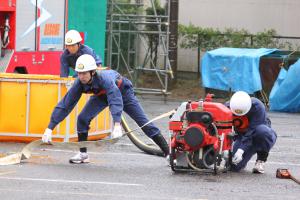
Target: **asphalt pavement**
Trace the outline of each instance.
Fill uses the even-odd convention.
[[[278,113],[270,112],[269,115],[272,121],[272,126],[278,134],[277,142],[271,152],[266,167],[266,174],[252,174],[251,170],[254,165],[255,156],[249,163],[246,169],[238,173],[229,172],[217,175],[186,172],[187,173],[176,173],[172,172],[165,159],[161,157],[147,155],[135,147],[127,138],[123,138],[115,144],[100,148],[90,147],[89,152],[91,163],[78,165],[68,164],[68,159],[76,153],[77,149],[60,149],[49,146],[40,147],[35,150],[32,157],[18,165],[0,166],[0,200],[20,199],[25,200],[40,199],[71,200],[82,199],[133,200],[138,199],[169,200],[232,199],[273,199],[300,199],[300,186],[291,180],[277,179],[275,173],[277,168],[288,168],[292,174],[300,179],[300,114]],[[157,98],[139,98],[149,118],[152,118],[179,106],[181,102],[177,101],[167,101]],[[10,154],[21,150],[25,144],[17,143],[0,143],[0,154]],[[165,137],[168,137],[168,118],[154,122],[162,131]],[[145,138],[142,133],[138,133],[140,137]],[[131,127],[135,128],[134,124],[130,121]]]

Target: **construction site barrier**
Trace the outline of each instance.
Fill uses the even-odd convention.
[[[41,137],[48,125],[53,110],[56,105],[64,96],[75,80],[72,78],[60,78],[59,76],[45,75],[36,75],[18,74],[0,73],[0,141],[29,142],[41,138]],[[77,141],[77,132],[76,127],[77,121],[77,117],[80,112],[91,95],[83,94],[81,98],[76,106],[66,119],[61,122],[53,131],[53,140],[66,142],[73,141]],[[107,136],[111,131],[112,120],[108,107],[94,119],[92,121],[90,125],[89,140],[101,139]]]

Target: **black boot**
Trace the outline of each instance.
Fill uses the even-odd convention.
[[[268,157],[269,153],[264,151],[258,151],[257,154],[257,160],[263,161],[266,162]]]
[[[165,139],[161,133],[160,133],[156,135],[151,139],[160,147],[160,148],[163,152],[165,157],[169,155],[169,146]]]
[[[78,131],[78,142],[87,141],[88,135],[88,133],[86,132],[79,133]],[[85,147],[81,147],[80,150],[80,152],[85,153],[87,152],[87,148]]]

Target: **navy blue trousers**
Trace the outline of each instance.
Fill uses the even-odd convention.
[[[254,129],[252,133],[247,140],[247,145],[245,150],[244,148],[243,160],[239,163],[236,165],[232,165],[232,171],[239,171],[244,168],[245,168],[248,162],[254,154],[255,154],[260,151],[265,152],[269,152],[275,143],[277,138],[275,131],[266,125],[259,125]],[[237,150],[242,147],[245,147],[243,137],[239,137],[234,143],[233,148],[233,156]]]
[[[123,104],[123,110],[140,126],[144,125],[149,121],[145,114],[145,113],[134,93],[132,85],[130,81],[124,78],[123,79],[123,83],[120,89],[122,94]],[[78,116],[77,123],[77,131],[80,133],[87,133],[89,129],[90,121],[99,114],[102,110],[108,106],[108,102],[104,96],[91,96],[81,112]],[[152,138],[156,135],[160,133],[160,130],[152,123],[151,123],[143,128],[142,127],[143,132],[149,137]]]

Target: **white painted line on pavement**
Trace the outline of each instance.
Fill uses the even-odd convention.
[[[17,172],[15,171],[8,171],[6,172],[0,172],[0,176],[9,174]]]
[[[295,163],[281,162],[267,161],[266,164],[277,165],[284,165],[287,166],[285,165],[294,166],[300,166],[300,164]],[[255,163],[255,161],[253,161],[251,160],[251,161],[248,162]]]
[[[149,197],[149,195],[136,195],[116,194],[106,194],[102,192],[100,193],[79,192],[75,192],[67,191],[69,192],[53,191],[45,191],[31,190],[11,189],[4,189],[0,188],[0,191],[13,192],[30,193],[28,192],[35,193],[40,193],[44,195],[47,194],[49,195],[52,194],[68,195],[69,198],[71,195],[75,195],[77,196],[81,195],[85,197],[87,196],[94,197],[104,197],[102,198],[109,197],[119,197],[119,199],[123,199],[124,197],[127,199],[148,199]],[[161,200],[208,200],[206,199],[189,199],[185,197],[184,198],[176,197],[163,197],[151,196],[151,199],[156,200],[154,199]]]
[[[33,181],[48,182],[52,182],[59,183],[57,182],[64,183],[71,183],[88,184],[94,184],[111,185],[128,186],[135,186],[140,187],[145,185],[140,184],[124,183],[110,182],[106,182],[88,181],[79,181],[73,180],[55,179],[45,179],[33,178],[29,178],[11,177],[4,177],[0,176],[0,179],[5,180],[10,180],[27,181]]]
[[[140,153],[121,153],[103,152],[104,153],[96,152],[89,152],[89,154],[100,155],[108,155],[125,156],[151,156],[151,155]],[[283,165],[296,166],[300,166],[300,164],[296,163],[280,162],[267,161],[268,164],[277,165]],[[59,152],[68,153],[74,153],[74,151],[67,150],[51,149],[44,149],[47,151]],[[285,153],[288,155],[298,155],[300,154],[295,154]],[[286,154],[284,153],[278,152],[282,155]],[[278,153],[272,152],[269,153],[276,154]],[[255,163],[255,159],[254,161],[250,161],[250,162]]]
[[[287,141],[295,143],[299,142],[300,138],[298,137],[293,136],[291,137],[277,137],[276,143],[279,143],[277,142],[282,143],[287,142]]]
[[[269,152],[269,154],[279,155],[282,156],[286,155],[293,156],[300,156],[300,154],[296,153],[284,152],[271,152],[273,151]]]
[[[122,152],[118,153],[108,152],[93,152],[89,151],[88,154],[103,155],[119,155],[126,156],[124,155],[129,156],[151,156],[151,155],[143,153],[126,153]],[[46,151],[47,151],[68,153],[74,153],[74,151],[69,150],[53,149],[42,149]]]
[[[135,144],[130,143],[132,144],[128,143],[117,143],[113,145],[124,146],[133,146]]]

